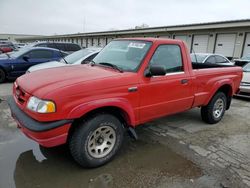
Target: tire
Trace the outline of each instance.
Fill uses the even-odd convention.
[[[0,68],[0,83],[3,83],[6,79],[6,75],[3,69]]]
[[[210,124],[214,124],[219,122],[223,117],[226,110],[227,104],[227,99],[226,95],[222,92],[217,92],[210,101],[207,106],[202,107],[201,110],[201,116],[203,121]]]
[[[122,144],[124,137],[124,129],[122,124],[118,118],[110,114],[101,113],[93,116],[84,121],[78,125],[72,133],[69,138],[69,146],[70,152],[75,161],[83,167],[91,168],[96,167],[103,165],[112,160],[115,155],[119,150]]]

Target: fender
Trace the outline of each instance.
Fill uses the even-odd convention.
[[[225,85],[229,85],[231,87],[232,91],[231,95],[232,97],[233,93],[234,84],[232,80],[233,79],[222,79],[224,80],[220,80],[215,83],[211,89],[210,95],[209,96],[205,101],[204,105],[207,105],[215,94],[219,89],[220,88]]]
[[[106,98],[108,99],[104,99],[96,100],[81,104],[72,109],[67,118],[68,119],[74,119],[79,118],[91,111],[104,107],[116,107],[122,110],[127,114],[130,125],[135,126],[136,122],[135,118],[135,114],[133,109],[129,102],[126,99],[122,98]]]

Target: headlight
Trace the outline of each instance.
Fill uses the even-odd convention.
[[[56,111],[55,103],[51,101],[48,101],[42,100],[36,97],[32,96],[29,100],[27,104],[27,108],[35,112],[42,113],[52,113]]]

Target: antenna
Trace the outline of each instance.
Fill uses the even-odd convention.
[[[83,32],[85,32],[86,28],[86,19],[84,15],[83,22]]]
[[[195,52],[193,48],[192,49],[193,54],[194,52],[195,60],[196,62],[194,63],[198,63],[197,57]]]

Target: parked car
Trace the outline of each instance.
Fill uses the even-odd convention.
[[[6,53],[11,52],[17,50],[15,46],[11,43],[3,43],[5,44],[0,44],[0,50],[2,53]]]
[[[231,60],[228,60],[225,56],[217,54],[207,53],[192,53],[191,55],[191,59],[192,63],[203,63],[223,65],[231,65],[231,66],[235,64],[229,61]]]
[[[24,48],[19,51],[13,53],[7,54],[1,54],[0,57],[0,83],[5,82],[6,78],[11,79],[17,78],[26,72],[28,68],[34,65],[50,61],[56,60],[60,60],[63,56],[67,55],[67,53],[62,52],[56,49],[40,47],[35,47],[37,48]]]
[[[13,44],[16,45],[18,49],[25,47],[27,44],[25,43],[17,43]]]
[[[72,53],[81,49],[81,47],[77,44],[73,43],[61,42],[33,42],[35,43],[30,43],[30,44],[26,46],[29,47],[47,47],[57,49],[65,52]]]
[[[77,65],[87,63],[91,61],[101,50],[101,48],[96,48],[92,47],[94,48],[88,48],[82,49],[71,54],[67,56],[66,56],[59,61],[54,61],[36,65],[31,67],[27,70],[27,74],[28,73],[39,70],[49,68],[65,66],[70,65]]]
[[[243,78],[240,85],[240,92],[236,95],[239,96],[249,98],[250,98],[250,63],[247,63],[243,68]]]
[[[225,111],[229,109],[232,97],[238,90],[242,77],[242,67],[219,66],[211,69],[198,67],[199,71],[194,71],[191,64],[189,51],[184,42],[177,40],[145,38],[136,38],[132,39],[117,39],[109,43],[93,60],[90,64],[74,66],[67,66],[43,70],[21,76],[15,82],[13,88],[13,96],[8,99],[12,115],[23,133],[46,148],[68,143],[71,154],[77,163],[85,167],[96,167],[104,164],[111,160],[119,150],[123,142],[124,134],[126,130],[135,138],[137,138],[134,128],[153,119],[185,111],[195,107],[201,107],[201,117],[206,123],[213,124],[218,122],[223,118]]]
[[[248,63],[250,63],[250,54],[247,54],[247,55],[240,58],[241,59],[236,59],[234,60],[235,64],[235,65],[243,67],[244,66]]]

